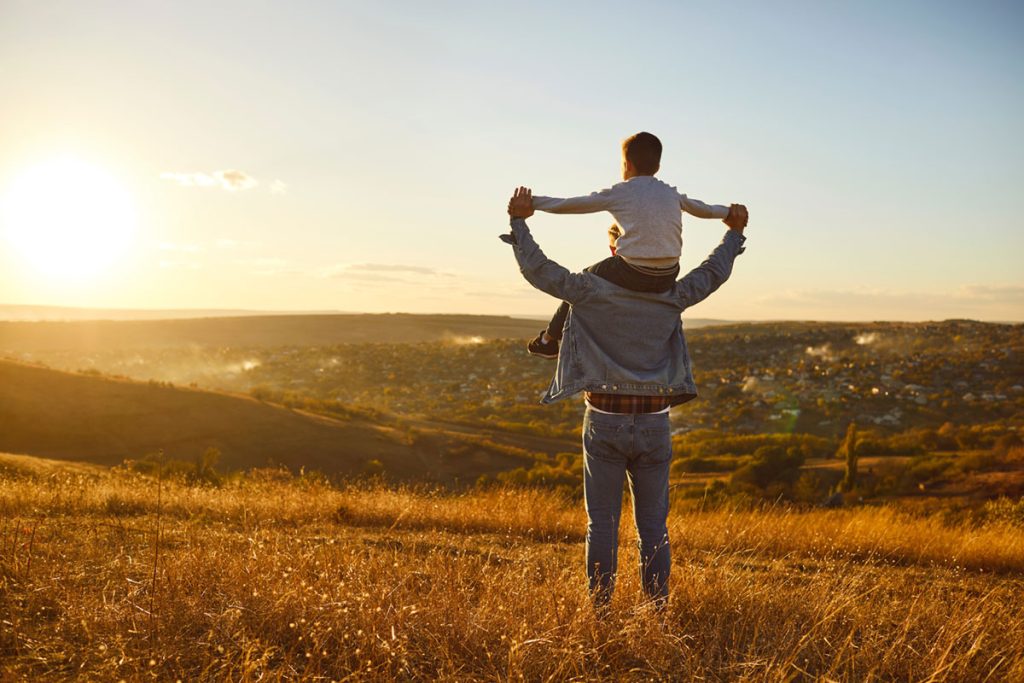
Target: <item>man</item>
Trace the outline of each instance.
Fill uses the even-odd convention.
[[[512,232],[500,237],[512,246],[522,275],[535,287],[570,304],[554,378],[541,403],[551,403],[585,391],[586,407],[583,425],[583,445],[585,464],[584,492],[587,513],[586,562],[591,593],[596,607],[603,607],[610,601],[615,581],[623,482],[629,483],[639,541],[642,583],[646,594],[662,606],[667,599],[671,560],[667,529],[669,464],[671,459],[670,407],[697,397],[680,316],[681,312],[707,297],[729,278],[735,257],[743,251],[746,210],[733,211],[725,221],[730,229],[709,258],[664,292],[636,292],[618,286],[589,272],[573,273],[546,257],[534,240],[524,219],[533,214],[531,190],[519,187],[508,204]]]

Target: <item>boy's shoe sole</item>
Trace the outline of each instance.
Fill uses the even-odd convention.
[[[558,359],[559,342],[555,340],[544,342],[543,337],[544,332],[541,331],[538,336],[529,342],[527,346],[528,353],[532,355],[547,359]]]

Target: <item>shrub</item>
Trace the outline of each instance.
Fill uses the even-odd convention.
[[[745,457],[741,458],[729,455],[718,457],[700,457],[676,458],[673,462],[671,468],[673,474],[704,472],[731,472],[737,469],[749,459]]]
[[[712,430],[695,430],[673,438],[673,452],[682,457],[699,457],[703,458],[726,455],[752,455],[760,448],[766,446],[774,446],[786,448],[797,448],[804,458],[829,457],[834,454],[836,446],[832,440],[807,434],[767,434],[735,435]]]
[[[805,460],[803,454],[796,448],[785,449],[780,446],[762,446],[755,451],[753,461],[737,470],[733,475],[731,481],[738,484],[748,484],[764,489],[774,483],[792,484],[798,478],[799,470]]]

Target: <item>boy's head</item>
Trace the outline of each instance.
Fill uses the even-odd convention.
[[[647,132],[639,132],[624,140],[622,144],[623,176],[625,180],[635,176],[654,176],[660,168],[660,162],[662,151],[662,144],[656,136]]]

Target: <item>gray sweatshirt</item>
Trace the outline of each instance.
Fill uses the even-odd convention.
[[[635,176],[610,188],[582,196],[562,199],[542,196],[533,196],[533,208],[544,212],[567,214],[580,214],[606,211],[611,213],[622,232],[616,243],[616,253],[628,262],[647,267],[669,267],[679,262],[682,249],[682,229],[681,210],[695,217],[725,219],[730,208],[720,205],[708,205],[679,193],[677,189],[652,176]]]

